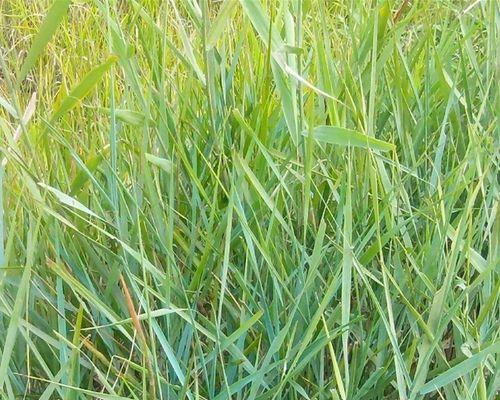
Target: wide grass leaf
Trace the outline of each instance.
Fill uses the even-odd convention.
[[[95,68],[86,75],[82,80],[62,101],[59,107],[52,113],[51,121],[53,122],[76,106],[83,98],[87,96],[92,89],[100,82],[105,74],[111,67],[115,63],[118,58],[114,55],[109,57],[106,61]]]
[[[395,148],[393,144],[368,136],[358,131],[335,126],[321,125],[323,126],[318,126],[313,129],[313,134],[314,138],[322,142],[344,146],[351,146],[382,151],[389,151]]]
[[[89,215],[98,218],[100,217],[91,210],[72,197],[64,193],[57,189],[43,183],[39,181],[38,185],[49,191],[55,195],[60,202],[68,206],[83,212]]]
[[[420,391],[421,394],[426,394],[436,390],[452,382],[477,368],[485,359],[489,354],[495,354],[500,352],[500,341],[493,344],[473,355],[473,356],[449,369],[425,384]]]
[[[160,168],[166,172],[171,172],[173,167],[173,163],[170,160],[152,155],[153,154],[146,153],[145,156],[148,161],[154,165]]]
[[[57,29],[57,28],[66,14],[72,0],[55,0],[52,6],[48,12],[36,36],[35,37],[17,77],[18,82],[23,81],[29,71],[34,65],[37,59],[43,51]]]

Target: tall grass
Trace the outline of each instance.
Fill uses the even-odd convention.
[[[1,216],[0,235],[0,397],[4,399],[319,399],[495,399],[499,386],[499,234],[498,27],[500,16],[497,1],[373,0],[369,1],[283,0],[1,0],[0,45]]]

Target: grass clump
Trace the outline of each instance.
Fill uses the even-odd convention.
[[[3,0],[0,4],[0,129],[2,133],[0,257],[0,398],[5,399],[366,399],[495,399],[498,389],[499,317],[498,112],[498,3],[491,1],[184,0],[75,0],[41,1]]]

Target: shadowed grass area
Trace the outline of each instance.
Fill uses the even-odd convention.
[[[380,399],[495,399],[499,388],[499,186],[498,5],[496,1],[158,0],[1,0],[0,5],[0,217],[0,399],[270,399],[351,400]]]

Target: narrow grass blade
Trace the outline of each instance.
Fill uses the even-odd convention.
[[[214,47],[217,42],[219,38],[230,21],[233,15],[236,10],[237,1],[233,0],[225,0],[220,8],[216,18],[213,22],[208,33],[206,40],[206,50],[209,50]]]
[[[28,264],[24,269],[15,300],[14,306],[10,318],[8,328],[6,332],[4,344],[0,360],[0,389],[3,389],[9,365],[16,340],[23,310],[23,307],[26,299],[26,295],[29,286],[31,274],[31,266]]]
[[[2,106],[12,117],[17,118],[17,113],[14,107],[7,99],[0,95],[0,106]]]

